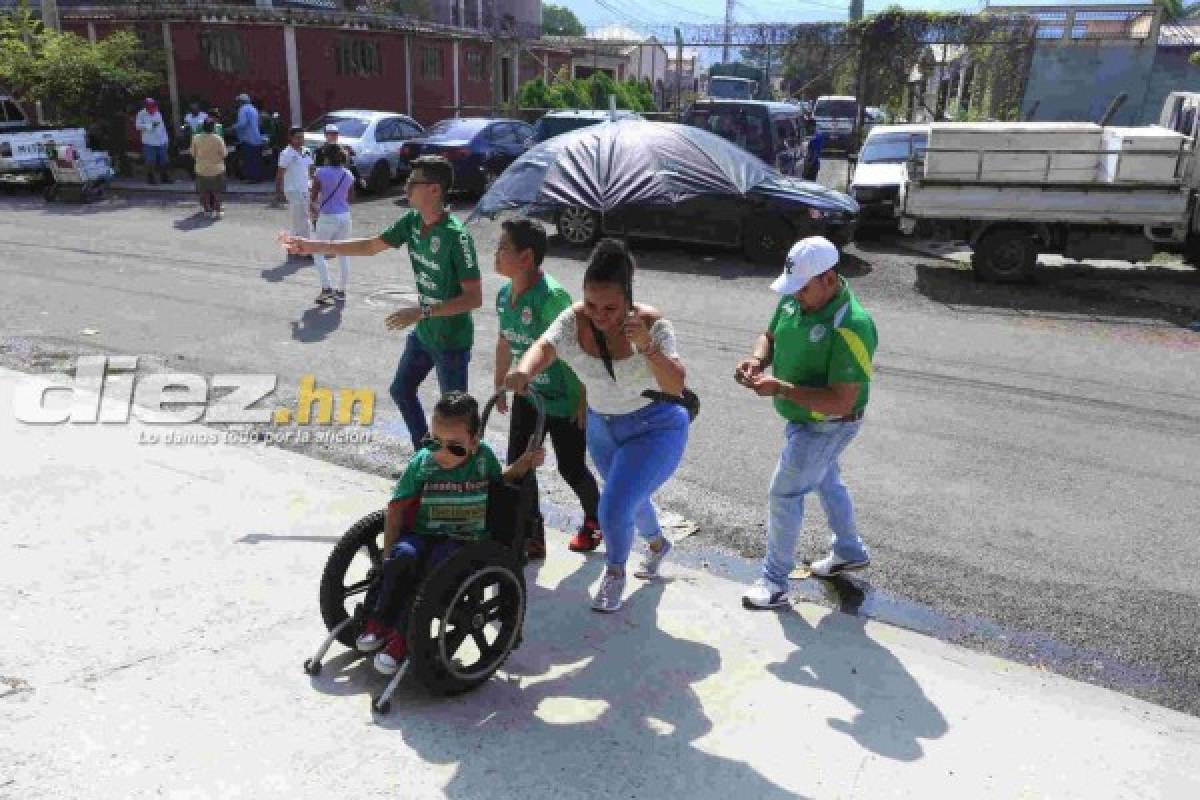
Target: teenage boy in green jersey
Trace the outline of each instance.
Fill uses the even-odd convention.
[[[481,279],[473,240],[463,224],[445,210],[446,198],[453,181],[453,168],[445,158],[426,155],[415,160],[406,187],[410,210],[383,233],[373,238],[326,242],[289,236],[281,238],[290,253],[359,256],[372,256],[389,249],[407,245],[419,296],[419,307],[395,312],[385,320],[389,330],[401,330],[416,324],[409,336],[389,391],[407,425],[415,450],[419,450],[429,428],[416,390],[435,367],[441,392],[465,391],[474,330],[470,312],[482,306]]]
[[[788,578],[795,565],[795,552],[802,525],[806,495],[817,492],[833,532],[831,553],[811,565],[813,575],[828,578],[846,571],[865,568],[871,559],[858,531],[852,501],[840,475],[838,458],[858,433],[868,400],[877,335],[874,323],[842,277],[834,270],[839,258],[838,250],[824,237],[810,237],[797,242],[789,252],[784,272],[770,287],[783,296],[765,333],[758,338],[752,356],[738,364],[734,379],[760,396],[773,398],[776,411],[787,421],[786,442],[769,490],[768,542],[760,579],[742,598],[747,609],[773,608],[787,604]],[[774,375],[763,373],[769,365]]]
[[[547,235],[542,225],[530,218],[505,220],[495,259],[495,271],[510,280],[498,291],[496,308],[499,320],[494,380],[497,393],[502,390],[504,379],[510,369],[563,311],[572,307],[571,297],[558,281],[543,272],[541,266],[546,251]],[[599,490],[595,478],[586,463],[586,406],[582,384],[564,361],[559,360],[535,378],[532,385],[545,404],[546,427],[555,449],[559,472],[578,497],[584,513],[584,522],[568,546],[577,553],[594,550],[602,538],[598,523]],[[511,461],[521,452],[534,432],[537,413],[529,400],[517,394],[513,403],[508,442],[508,456]],[[532,537],[528,540],[527,555],[533,559],[545,557],[545,538]],[[507,412],[506,399],[502,395],[496,406],[501,413]]]
[[[434,408],[432,433],[411,460],[395,488],[386,512],[383,552],[387,555],[381,579],[367,595],[368,621],[364,632],[355,643],[363,653],[382,649],[373,662],[383,674],[394,674],[406,656],[405,616],[421,571],[429,570],[470,542],[488,539],[491,533],[486,529],[488,488],[492,480],[514,480],[534,470],[545,458],[541,448],[522,453],[504,470],[488,444],[481,441],[481,423],[478,402],[465,392],[452,391],[443,396]]]

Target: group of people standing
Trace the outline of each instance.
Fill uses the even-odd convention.
[[[586,553],[605,543],[607,567],[591,598],[592,609],[611,613],[621,608],[635,533],[646,545],[636,577],[655,579],[673,544],[664,534],[652,497],[675,473],[683,458],[695,409],[685,398],[687,373],[670,320],[655,307],[633,300],[635,258],[622,241],[602,239],[588,260],[580,302],[542,268],[548,239],[543,225],[529,218],[505,219],[494,257],[495,271],[508,279],[495,297],[499,328],[492,388],[514,392],[512,406],[499,399],[497,410],[510,413],[509,463],[516,463],[532,435],[537,412],[526,396],[531,388],[543,402],[560,473],[579,499],[584,519],[568,546]],[[822,578],[867,566],[870,557],[856,527],[854,509],[839,473],[838,458],[859,430],[867,400],[876,335],[873,323],[836,270],[837,249],[815,236],[795,244],[773,289],[783,297],[750,356],[735,367],[734,380],[760,396],[772,398],[777,412],[787,420],[786,441],[770,490],[768,549],[759,581],[742,598],[749,609],[784,605],[808,493],[818,492],[834,531],[832,551],[810,568]],[[359,257],[407,246],[420,304],[388,315],[385,326],[396,331],[411,328],[390,389],[418,452],[430,439],[429,427],[416,391],[434,369],[443,395],[466,391],[474,337],[472,313],[483,305],[481,275],[471,234],[445,207],[454,172],[440,156],[415,160],[407,188],[410,210],[377,237],[338,240],[302,235],[285,236],[284,245],[295,255]],[[530,558],[546,557],[545,541],[536,537],[528,543]],[[603,482],[602,490],[587,463],[588,453]]]

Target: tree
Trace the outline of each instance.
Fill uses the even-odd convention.
[[[47,30],[30,11],[24,0],[13,11],[0,16],[0,82],[19,100],[31,103],[40,99],[48,115],[58,123],[89,128],[93,133],[105,131],[107,148],[119,159],[125,152],[123,116],[135,108],[135,100],[159,89],[165,83],[161,49],[147,46],[132,32],[120,31],[93,43],[75,34]]]
[[[1162,8],[1165,16],[1168,20],[1181,20],[1193,18],[1200,15],[1200,3],[1186,3],[1181,0],[1154,0],[1154,4]]]
[[[543,4],[543,33],[547,35],[568,36],[583,36],[586,32],[585,27],[571,10],[567,7],[550,4]]]
[[[374,13],[389,14],[411,17],[423,20],[430,20],[432,16],[430,0],[366,0],[365,7]]]

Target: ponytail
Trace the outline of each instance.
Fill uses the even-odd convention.
[[[636,266],[633,257],[625,243],[620,240],[612,238],[604,238],[594,248],[584,276],[584,284],[607,284],[619,286],[631,310],[633,306],[633,274]],[[589,318],[589,323],[603,363],[610,377],[616,381],[611,355],[605,336]]]

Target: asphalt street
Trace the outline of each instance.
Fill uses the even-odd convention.
[[[875,563],[862,579],[868,594],[862,612],[1196,714],[1200,712],[1200,587],[1192,571],[1200,559],[1200,406],[1200,335],[1185,327],[1200,316],[1200,273],[1173,264],[1142,268],[1066,264],[1046,268],[1034,286],[995,287],[977,284],[961,263],[883,237],[852,247],[841,269],[876,320],[881,338],[868,421],[842,462]],[[182,198],[125,196],[87,207],[45,204],[34,196],[0,196],[0,364],[26,370],[64,371],[78,353],[138,354],[147,369],[203,373],[277,373],[284,398],[303,374],[315,374],[322,386],[373,388],[379,399],[374,445],[312,448],[315,455],[386,475],[407,458],[408,447],[386,392],[403,342],[382,324],[391,303],[385,293],[414,288],[406,254],[392,252],[353,261],[345,310],[313,306],[318,286],[312,266],[287,261],[275,241],[286,213],[259,200],[231,201],[226,219],[213,223]],[[702,409],[682,468],[658,499],[692,534],[678,551],[683,559],[705,560],[715,551],[740,554],[747,579],[763,545],[766,490],[781,443],[783,425],[769,405],[734,384],[731,370],[768,321],[775,299],[768,287],[776,271],[750,265],[737,254],[684,245],[638,244],[637,299],[660,306],[674,322]],[[499,226],[483,220],[473,228],[484,271],[485,307],[477,317],[471,386],[491,388],[496,325],[492,302],[501,280],[489,269]],[[356,204],[355,235],[379,233],[401,210],[390,196]],[[545,268],[575,292],[579,288],[586,254],[554,244]],[[826,536],[819,504],[811,503],[803,554],[820,555]],[[574,513],[570,493],[549,479],[547,501]],[[810,579],[798,585],[802,593],[823,598]]]

